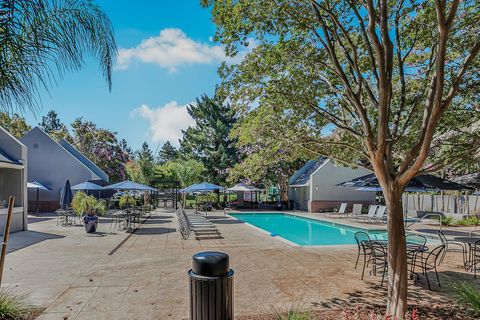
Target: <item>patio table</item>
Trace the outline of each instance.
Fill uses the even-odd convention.
[[[413,279],[413,275],[417,275],[417,279],[419,278],[419,274],[414,271],[416,263],[416,260],[419,254],[422,254],[429,251],[429,250],[428,246],[420,244],[409,242],[406,243],[407,259],[407,263],[410,267],[410,278]],[[386,248],[388,248],[388,240],[369,240],[372,242],[378,243],[385,247]],[[364,241],[368,243],[368,240]]]
[[[477,265],[480,261],[480,237],[456,237],[455,240],[464,243],[466,247],[467,251],[467,260],[465,263],[465,269],[474,272],[474,277],[476,277],[476,272],[478,268]]]

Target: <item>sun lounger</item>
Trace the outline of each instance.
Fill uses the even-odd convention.
[[[373,217],[369,222],[378,223],[382,223],[387,221],[386,218],[387,218],[385,212],[386,214],[386,206],[380,205],[377,210],[376,214]]]
[[[379,206],[375,205],[370,205],[367,215],[362,215],[358,217],[354,218],[352,218],[353,221],[360,222],[364,222],[364,223],[369,221],[375,217],[377,210]]]
[[[351,219],[352,218],[355,218],[361,216],[362,212],[362,209],[363,205],[361,204],[353,204],[352,215]]]
[[[332,212],[327,214],[329,218],[330,217],[332,218],[337,217],[345,217],[346,215],[346,211],[347,203],[342,203],[340,206],[339,210],[336,212]]]

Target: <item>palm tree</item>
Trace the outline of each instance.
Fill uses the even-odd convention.
[[[112,25],[109,19],[99,6],[93,0],[0,0],[0,110],[10,112],[16,109],[24,110],[26,108],[33,110],[39,105],[39,90],[48,88],[67,71],[78,70],[84,65],[84,56],[89,55],[99,61],[101,70],[111,90],[112,71],[117,52]]]

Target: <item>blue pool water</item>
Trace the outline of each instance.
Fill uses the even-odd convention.
[[[299,245],[339,245],[356,244],[354,234],[358,231],[364,231],[368,233],[372,239],[381,240],[386,240],[386,233],[383,231],[367,231],[363,229],[313,219],[281,213],[250,213],[246,214],[230,214],[231,216],[264,230],[268,232],[273,236],[278,236],[290,241]]]

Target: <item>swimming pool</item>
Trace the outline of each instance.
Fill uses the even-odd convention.
[[[345,245],[356,244],[354,234],[358,231],[364,231],[368,233],[372,239],[381,240],[387,240],[385,231],[369,231],[362,229],[334,223],[287,214],[279,213],[252,213],[242,214],[232,213],[231,216],[268,232],[273,236],[278,236],[301,246],[314,245]]]

